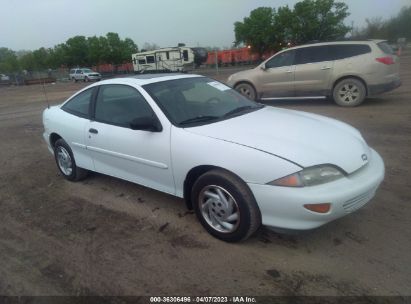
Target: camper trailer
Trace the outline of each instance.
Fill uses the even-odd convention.
[[[164,72],[182,72],[194,69],[194,67],[199,65],[206,61],[207,57],[207,52],[202,48],[176,47],[171,47],[169,48],[163,48],[155,50],[133,54],[132,59],[134,70],[137,73]]]

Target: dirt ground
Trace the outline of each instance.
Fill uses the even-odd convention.
[[[73,183],[64,180],[59,174],[53,159],[42,139],[41,111],[46,107],[42,86],[0,88],[0,295],[275,295],[411,295],[411,105],[411,56],[405,56],[401,58],[403,86],[393,92],[368,100],[361,107],[345,109],[326,101],[278,101],[269,105],[318,113],[342,120],[358,128],[370,145],[382,155],[386,165],[386,178],[373,201],[357,212],[313,231],[293,236],[276,234],[264,228],[248,241],[237,244],[228,244],[214,239],[203,230],[192,212],[187,211],[183,200],[137,185],[98,174],[93,174],[83,182]],[[85,84],[60,83],[45,86],[52,105],[61,102]],[[223,79],[228,75],[222,70],[217,78]]]

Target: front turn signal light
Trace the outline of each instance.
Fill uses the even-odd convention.
[[[330,208],[331,208],[331,204],[329,203],[323,203],[319,204],[306,204],[305,203],[304,208],[313,212],[320,213],[325,213],[329,212]]]

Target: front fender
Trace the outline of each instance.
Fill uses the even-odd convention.
[[[237,175],[246,183],[265,184],[271,181],[298,171],[303,168],[286,160],[253,148],[226,141],[192,133],[180,128],[173,127],[171,134],[171,154],[173,171],[176,187],[176,195],[183,197],[184,193],[184,181],[189,171],[195,167],[205,165],[219,167],[223,168]]]

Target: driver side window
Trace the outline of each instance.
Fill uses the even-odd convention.
[[[272,58],[265,64],[266,68],[274,68],[286,66],[290,66],[294,64],[295,51],[294,50],[290,50],[276,55]]]
[[[136,89],[126,85],[104,85],[100,87],[95,108],[95,120],[101,122],[129,128],[131,121],[142,117],[153,116],[154,112],[141,94]]]

